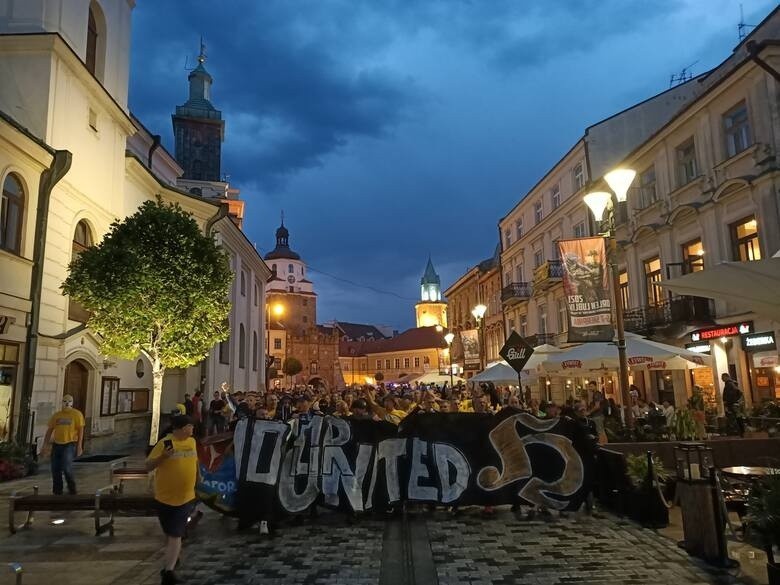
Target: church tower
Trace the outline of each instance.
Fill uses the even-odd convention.
[[[425,327],[436,326],[447,327],[447,303],[442,301],[441,290],[441,283],[439,275],[435,271],[431,258],[429,257],[425,271],[421,279],[421,301],[415,305],[417,327]]]
[[[206,60],[205,47],[202,42],[197,67],[189,73],[189,99],[182,105],[177,107],[172,119],[175,138],[175,157],[184,170],[183,179],[199,181],[221,181],[221,144],[224,139],[225,124],[221,112],[214,107],[210,101],[211,87],[213,79],[204,66]]]

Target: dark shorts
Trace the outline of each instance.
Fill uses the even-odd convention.
[[[171,506],[157,501],[156,503],[159,522],[165,535],[173,537],[184,537],[189,517],[194,507],[194,501],[180,506]]]

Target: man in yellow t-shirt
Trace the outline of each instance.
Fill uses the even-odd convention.
[[[63,492],[63,474],[67,483],[69,494],[76,494],[76,485],[73,470],[73,459],[83,453],[83,439],[85,423],[83,414],[73,407],[74,400],[70,394],[64,394],[63,399],[63,409],[53,414],[49,421],[43,447],[43,454],[51,453],[51,468],[53,483],[53,493],[60,496]]]
[[[157,443],[148,456],[146,466],[149,471],[154,470],[154,496],[157,504],[159,521],[163,531],[167,538],[165,552],[165,565],[161,572],[162,585],[171,585],[179,582],[173,572],[181,550],[181,540],[184,535],[189,517],[194,507],[198,460],[195,440],[192,436],[194,428],[192,419],[184,414],[172,417],[172,432],[164,437]]]

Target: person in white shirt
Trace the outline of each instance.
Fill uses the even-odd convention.
[[[666,419],[667,426],[672,426],[675,414],[675,410],[674,406],[667,401],[662,402],[663,409],[663,413]]]

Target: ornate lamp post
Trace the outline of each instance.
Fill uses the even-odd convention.
[[[454,332],[448,332],[444,337],[448,347],[448,362],[450,378],[450,388],[454,387],[453,386],[453,367],[451,349],[452,343],[455,337]]]
[[[595,191],[587,194],[582,198],[593,214],[595,220],[601,224],[605,210],[609,210],[607,225],[607,231],[603,234],[609,245],[608,252],[612,275],[612,284],[615,314],[619,367],[620,389],[625,411],[625,419],[627,427],[633,428],[633,413],[629,391],[628,367],[627,363],[623,308],[620,292],[619,276],[617,262],[617,245],[615,233],[616,222],[615,213],[617,204],[626,202],[628,189],[636,176],[636,172],[630,169],[620,168],[609,172],[604,177],[612,192],[604,191]]]
[[[471,312],[477,322],[479,339],[479,349],[480,371],[484,369],[483,357],[484,335],[484,318],[487,308],[485,304],[478,304],[473,308]]]

